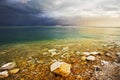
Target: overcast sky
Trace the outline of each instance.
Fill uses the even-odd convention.
[[[0,0],[0,23],[1,27],[3,25],[88,25],[94,24],[94,21],[97,20],[96,25],[100,23],[102,23],[102,25],[107,25],[104,23],[114,22],[112,23],[115,24],[117,24],[117,26],[119,25],[120,15],[120,0]],[[116,20],[116,22],[115,22],[112,21]],[[100,22],[103,21],[104,19],[104,22]]]

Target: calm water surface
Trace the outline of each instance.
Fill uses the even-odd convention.
[[[0,45],[11,43],[18,43],[22,42],[39,41],[50,40],[61,39],[96,39],[101,40],[99,39],[104,40],[120,40],[120,28],[109,28],[111,27],[104,28],[96,27],[98,28],[90,27],[33,27],[35,28],[31,27],[32,28],[24,27],[16,27],[6,28],[2,27],[4,28],[0,28]]]

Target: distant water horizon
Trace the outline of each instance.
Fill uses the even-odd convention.
[[[9,26],[3,27],[1,25],[0,30],[0,45],[8,44],[13,43],[29,42],[33,41],[37,41],[52,40],[59,39],[57,40],[62,39],[96,39],[101,40],[99,39],[104,40],[119,40],[120,38],[120,29],[119,29],[120,27],[92,27],[76,26],[11,26],[13,27]]]

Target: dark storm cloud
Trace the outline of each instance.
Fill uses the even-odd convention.
[[[0,25],[49,25],[66,24],[74,24],[82,22],[83,19],[83,22],[85,18],[98,17],[105,18],[103,17],[115,18],[119,18],[120,16],[120,0],[0,0]]]
[[[18,2],[18,3],[16,2],[12,4],[13,3],[8,2],[8,0],[1,0],[0,3],[0,26],[4,26],[15,25],[55,25],[57,23],[54,19],[50,18],[49,18],[46,16],[43,17],[42,15],[44,14],[40,8],[39,9],[33,5],[33,8],[31,4],[27,5],[29,4],[25,4]],[[38,15],[40,16],[37,16]]]

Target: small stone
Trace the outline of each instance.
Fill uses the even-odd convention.
[[[10,62],[6,64],[4,64],[4,65],[0,67],[1,70],[12,69],[16,67],[16,63],[14,62]]]
[[[83,55],[88,56],[92,53],[89,52],[83,52]]]
[[[79,75],[77,75],[76,79],[83,80],[81,76]]]
[[[80,52],[77,51],[76,54],[79,55],[80,55]]]
[[[14,69],[13,69],[9,71],[11,74],[15,74],[19,72],[20,69],[18,68]]]
[[[52,49],[48,50],[49,53],[56,52],[58,50],[56,49]]]
[[[88,56],[86,59],[90,61],[95,61],[95,57],[93,56]]]
[[[101,65],[106,65],[110,64],[110,62],[102,60],[101,61]]]
[[[69,51],[69,47],[65,47],[61,50],[64,51]]]
[[[49,52],[44,52],[43,55],[47,55],[48,53]]]
[[[107,47],[108,45],[107,44],[103,44],[103,47]]]
[[[57,55],[57,53],[55,52],[51,52],[51,57],[54,57],[52,56]]]
[[[5,78],[9,76],[8,71],[4,71],[0,72],[0,78]]]
[[[86,56],[82,56],[81,59],[83,61],[85,61],[87,57]]]
[[[120,52],[117,52],[116,55],[119,56],[120,56]]]
[[[65,77],[69,76],[69,75],[71,72],[70,67],[71,69],[71,65],[67,63],[63,62],[60,62],[58,61],[54,63],[50,66],[50,70],[55,73],[59,75],[61,75]]]
[[[109,57],[112,57],[110,53],[106,53],[105,55]]]
[[[91,55],[96,55],[100,54],[100,52],[91,52]]]

